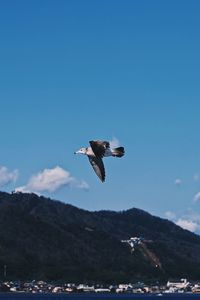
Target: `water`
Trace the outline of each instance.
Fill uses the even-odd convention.
[[[87,293],[81,294],[37,294],[17,293],[0,293],[0,300],[107,300],[105,299],[112,300],[160,300],[158,299],[165,300],[177,300],[181,299],[186,300],[194,300],[198,299],[200,300],[200,294],[164,294],[161,296],[154,294],[91,294]]]

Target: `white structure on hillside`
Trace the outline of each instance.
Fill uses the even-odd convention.
[[[131,247],[131,251],[134,251],[136,246],[137,246],[142,242],[142,238],[140,237],[131,237],[130,239],[126,240],[121,240],[122,243],[128,243]]]

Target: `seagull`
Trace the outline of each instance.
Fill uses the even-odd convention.
[[[107,141],[95,140],[97,141],[89,141],[90,147],[82,148],[75,152],[75,154],[83,154],[88,156],[89,161],[98,177],[103,183],[105,180],[105,170],[102,158],[111,156],[116,157],[121,157],[124,155],[125,151],[124,152],[124,147],[119,147],[111,149],[110,146],[109,142]]]

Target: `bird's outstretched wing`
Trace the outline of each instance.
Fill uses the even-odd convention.
[[[88,156],[89,160],[89,161],[91,164],[95,172],[102,182],[106,181],[105,180],[105,170],[103,162],[101,158],[99,157],[92,156]]]
[[[105,152],[106,149],[110,147],[109,142],[105,141],[100,141],[96,140],[98,141],[89,141],[91,147],[93,151],[96,156],[96,157],[100,157],[102,158],[104,156]]]

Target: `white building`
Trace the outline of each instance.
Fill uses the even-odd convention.
[[[189,283],[187,280],[188,279],[182,279],[179,281],[168,281],[167,283],[167,287],[173,289],[178,289],[176,290],[183,289],[184,289],[188,287]]]

